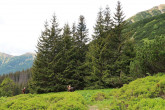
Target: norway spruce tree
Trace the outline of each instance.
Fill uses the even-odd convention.
[[[104,18],[102,9],[100,9],[97,15],[97,18],[96,23],[94,27],[94,34],[92,36],[94,40],[99,38],[102,37],[103,37],[104,31]]]
[[[75,40],[73,36],[72,37],[72,33],[68,24],[66,24],[63,29],[63,33],[61,39],[61,49],[59,53],[55,56],[53,61],[52,62],[52,67],[54,68],[54,72],[56,77],[56,79],[54,79],[55,86],[54,86],[57,90],[62,91],[62,90],[66,90],[67,85],[71,85],[75,87],[76,89],[80,89],[78,88],[79,82],[80,84],[79,78],[81,78],[81,77],[77,71],[77,62],[76,49],[77,51],[75,44]]]
[[[94,28],[94,34],[93,36],[94,40],[90,43],[89,47],[89,51],[87,52],[86,61],[86,66],[88,67],[88,71],[89,71],[86,77],[88,84],[87,82],[87,87],[92,88],[98,88],[115,87],[120,86],[124,83],[127,83],[132,78],[127,77],[129,74],[129,67],[130,63],[133,59],[134,55],[133,48],[133,39],[129,39],[129,35],[123,35],[122,32],[125,26],[124,15],[121,6],[120,2],[118,2],[117,5],[116,12],[114,15],[114,20],[112,20],[109,7],[105,7],[107,8],[103,11],[99,11],[98,16],[95,27]]]
[[[33,92],[37,93],[41,93],[45,91],[46,91],[47,84],[46,86],[45,84],[47,81],[47,72],[48,62],[49,64],[48,59],[49,61],[48,57],[44,57],[47,56],[48,56],[48,39],[50,32],[50,30],[48,28],[48,22],[45,22],[45,30],[42,32],[37,45],[37,53],[36,58],[33,65],[32,70],[32,79],[30,83],[30,91]]]
[[[112,38],[110,38],[110,39],[112,43],[112,45],[114,49],[114,53],[113,53],[116,58],[114,59],[115,63],[114,61],[114,66],[116,69],[116,73],[115,73],[118,77],[120,74],[120,77],[123,72],[121,65],[122,65],[122,57],[121,57],[123,54],[124,53],[123,50],[125,46],[126,42],[129,38],[128,37],[123,35],[122,32],[122,31],[126,25],[126,22],[124,20],[125,17],[123,12],[122,9],[121,3],[118,0],[117,4],[116,13],[114,13],[114,23],[115,25],[114,30],[114,34]]]
[[[130,78],[129,75],[129,66],[131,61],[132,61],[135,56],[134,49],[134,39],[130,38],[129,34],[123,34],[122,32],[126,25],[126,22],[124,20],[125,17],[123,12],[122,9],[121,3],[118,0],[117,4],[116,13],[114,15],[114,26],[112,36],[108,38],[110,43],[109,42],[111,49],[111,53],[113,57],[112,56],[111,61],[113,61],[112,65],[110,65],[111,69],[111,74],[113,75],[111,79],[106,81],[110,84],[113,86],[122,86],[122,84],[127,83],[133,78]]]
[[[76,58],[76,66],[77,64],[76,74],[80,77],[77,77],[81,83],[79,83],[79,89],[83,89],[85,85],[84,81],[85,71],[84,65],[86,53],[88,48],[87,49],[87,44],[89,40],[88,35],[88,31],[85,21],[85,17],[81,15],[80,15],[79,19],[78,24],[76,27],[76,36],[75,40],[76,52],[75,50]]]
[[[108,86],[105,84],[105,80],[106,74],[109,74],[108,64],[112,62],[109,62],[110,55],[109,50],[109,48],[107,44],[110,42],[106,41],[108,36],[109,36],[111,32],[110,32],[112,28],[112,20],[111,20],[109,8],[107,7],[105,11],[100,10],[98,13],[96,23],[94,29],[94,33],[93,38],[94,40],[90,43],[89,47],[89,51],[87,52],[86,59],[86,65],[89,71],[86,77],[87,84],[87,88],[104,88]]]
[[[105,31],[108,35],[111,30],[112,30],[114,23],[113,25],[113,21],[111,15],[109,6],[106,6],[106,7],[104,11],[104,24],[103,22],[104,28],[104,33]]]
[[[33,65],[32,70],[32,79],[29,84],[31,93],[32,92],[39,93],[50,92],[55,91],[54,85],[55,84],[51,82],[53,81],[55,77],[52,67],[51,63],[53,60],[55,55],[58,53],[59,49],[58,44],[57,45],[59,38],[60,40],[60,31],[62,31],[58,28],[58,24],[56,20],[56,16],[54,15],[52,20],[51,21],[51,26],[48,25],[48,22],[45,22],[45,29],[41,34],[40,38],[39,38],[37,46],[37,49],[36,54],[37,52],[36,58]]]

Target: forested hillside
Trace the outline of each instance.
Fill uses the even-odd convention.
[[[31,69],[26,69],[28,70],[23,71],[25,70],[22,71],[18,71],[14,73],[4,74],[0,76],[0,96],[8,96],[17,95],[22,93],[22,90],[25,86],[26,90],[26,94],[27,93],[29,92],[28,87],[28,81],[30,80],[31,76],[32,72],[31,74]]]
[[[126,27],[123,32],[126,33],[128,33],[129,31],[130,37],[133,37],[137,43],[143,43],[141,42],[150,40],[154,39],[156,36],[160,36],[165,34],[164,28],[165,30],[165,14],[161,14],[161,15],[156,16],[145,19],[142,20],[131,24]]]
[[[66,90],[66,86],[70,84],[77,89],[95,89],[115,87],[121,87],[125,83],[127,83],[134,79],[130,76],[129,67],[130,63],[135,56],[134,45],[134,40],[129,38],[126,33],[124,36],[121,31],[126,27],[126,23],[124,20],[124,14],[122,10],[121,3],[117,2],[116,13],[112,16],[110,12],[110,8],[107,6],[104,10],[100,9],[97,15],[96,23],[95,23],[93,36],[93,41],[87,44],[89,38],[88,33],[87,24],[84,22],[86,21],[84,16],[80,15],[77,25],[74,23],[71,28],[68,24],[65,24],[63,28],[59,27],[56,16],[54,14],[50,22],[46,21],[44,26],[45,28],[42,32],[37,45],[37,54],[32,69],[32,79],[29,84],[30,90],[33,94],[34,93],[57,92]]]
[[[21,71],[23,70],[30,69],[32,66],[35,55],[30,53],[27,53],[23,55],[19,56],[13,56],[2,53],[0,53],[0,75],[5,74],[7,74],[11,72]]]
[[[148,75],[153,75],[159,72],[165,72],[163,67],[164,63],[164,53],[165,53],[163,45],[165,41],[164,31],[164,20],[165,14],[145,19],[130,25],[124,20],[124,16],[120,2],[118,1],[115,14],[111,15],[109,6],[103,10],[101,9],[99,10],[94,28],[94,33],[92,34],[93,40],[88,45],[88,31],[84,16],[80,15],[79,20],[77,25],[74,23],[72,27],[67,24],[65,24],[63,28],[60,28],[58,24],[57,19],[55,15],[52,17],[51,22],[45,22],[45,29],[42,33],[38,41],[37,50],[37,55],[32,68],[32,79],[29,84],[30,90],[33,93],[40,93],[53,92],[64,91],[69,84],[73,86],[77,89],[96,89],[116,87],[120,87],[127,83],[140,77],[144,77]],[[135,42],[140,42],[146,38],[149,40],[141,46],[137,46]],[[152,41],[148,41],[151,39],[153,39]]]
[[[129,23],[134,23],[141,20],[155,16],[160,15],[164,13],[165,13],[165,4],[160,4],[162,5],[156,6],[148,10],[140,12],[133,16],[127,20]]]

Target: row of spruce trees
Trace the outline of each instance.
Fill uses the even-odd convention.
[[[37,48],[37,54],[32,69],[32,78],[29,84],[31,93],[40,93],[51,92],[62,91],[66,90],[66,86],[70,84],[77,89],[93,89],[115,87],[120,87],[123,83],[127,83],[132,79],[129,73],[129,67],[130,63],[135,56],[134,47],[134,40],[129,38],[129,33],[125,34],[121,34],[126,24],[124,20],[124,14],[122,10],[121,4],[118,0],[117,5],[116,12],[112,18],[108,5],[104,10],[100,9],[98,13],[96,23],[94,27],[93,40],[89,44],[88,31],[85,21],[85,17],[81,15],[79,18],[78,25],[73,24],[71,28],[67,23],[61,30],[58,23],[55,14],[49,24],[46,20],[44,27],[45,27],[38,41]]]
[[[0,75],[0,97],[3,96],[12,96],[20,94],[22,94],[22,90],[25,86],[26,90],[26,94],[27,93],[29,92],[28,87],[28,82],[31,77],[31,69],[26,69],[28,70],[18,71],[14,73],[12,73]]]

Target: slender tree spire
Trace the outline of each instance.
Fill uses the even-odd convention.
[[[115,22],[114,20],[116,26],[120,26],[124,21],[125,16],[124,15],[123,11],[122,10],[121,2],[119,0],[117,3],[116,13],[114,14],[114,18]]]
[[[96,23],[94,27],[94,32],[93,39],[97,39],[102,36],[103,36],[104,30],[104,21],[103,12],[101,8],[100,9],[98,13]]]
[[[88,40],[88,29],[86,27],[85,18],[82,14],[81,16],[80,14],[79,21],[77,28],[77,39],[76,39],[79,43],[80,46],[85,45],[86,42],[87,44]]]
[[[111,18],[110,9],[108,5],[107,5],[104,12],[104,17],[105,15],[104,22],[104,28],[105,32],[110,31],[112,29],[113,25],[113,20]]]

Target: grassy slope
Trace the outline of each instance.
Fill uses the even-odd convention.
[[[152,17],[158,15],[165,13],[165,4],[160,4],[162,5],[156,6],[148,10],[140,12],[133,16],[127,20],[128,22],[133,23],[144,19]]]
[[[131,82],[131,83],[127,85],[127,84],[113,93],[114,99],[110,106],[111,106],[111,109],[116,110],[165,110],[165,75],[161,74],[160,74],[153,76],[149,76],[145,78],[140,78],[136,80]]]
[[[98,108],[104,108],[109,106],[109,102],[111,99],[111,97],[109,97],[109,93],[113,90],[111,89],[104,89],[102,90],[86,90],[71,92],[61,92],[57,93],[39,94],[24,94],[12,97],[7,97],[9,98],[3,97],[1,97],[0,100],[0,110],[4,110],[8,109],[17,110],[19,109],[24,110],[34,109],[41,110],[39,109],[52,110],[86,110],[90,108],[90,106],[94,105]],[[101,93],[101,95],[99,94],[97,93]]]
[[[122,32],[126,33],[130,33],[130,36],[134,37],[136,42],[138,42],[138,43],[143,41],[146,40],[150,40],[154,39],[155,35],[156,36],[164,35],[165,33],[164,28],[165,30],[165,14],[160,14],[162,15],[152,17],[150,18],[144,19],[135,23],[128,25],[128,27]]]
[[[89,90],[84,90],[72,92],[61,92],[57,93],[39,94],[28,94],[11,97],[5,98],[7,97],[1,97],[0,100],[0,110],[12,109],[13,110],[19,110],[17,109],[25,110],[29,109],[38,110],[42,109],[47,110],[97,110],[95,109],[103,110],[107,109],[114,110],[165,110],[165,75],[163,74],[157,74],[159,75],[144,77],[146,78],[140,78],[130,83],[123,86],[122,88],[118,89],[111,89]]]

